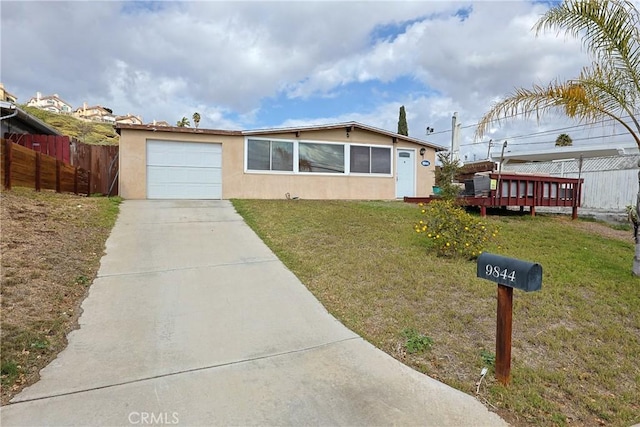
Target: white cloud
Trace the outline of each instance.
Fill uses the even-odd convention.
[[[450,135],[441,132],[450,129],[452,112],[457,111],[464,126],[475,123],[491,104],[517,87],[575,76],[588,61],[577,41],[550,33],[536,38],[531,28],[547,6],[526,1],[428,2],[333,2],[315,1],[311,2],[2,2],[1,19],[2,82],[24,102],[36,92],[57,93],[74,105],[101,103],[118,114],[135,113],[147,120],[165,120],[171,123],[198,110],[202,117],[201,127],[237,129],[264,125],[261,119],[272,103],[285,103],[281,111],[287,111],[287,100],[336,98],[348,86],[368,82],[379,97],[370,106],[355,102],[351,110],[337,115],[330,111],[295,115],[304,119],[283,118],[267,126],[304,124],[354,120],[395,131],[399,105],[406,105],[411,136],[423,137],[426,125],[437,129],[428,139],[448,146]],[[393,82],[399,78],[413,79],[425,88],[418,93],[394,92],[376,88],[376,83]],[[495,131],[496,138],[535,127],[535,122],[516,122]],[[463,144],[473,140],[472,128],[462,130]],[[397,35],[389,29],[394,25],[405,30]],[[458,10],[467,10],[465,16],[455,15]]]

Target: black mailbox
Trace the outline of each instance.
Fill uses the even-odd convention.
[[[482,253],[477,260],[477,277],[489,280],[505,286],[523,290],[528,292],[541,290],[542,281],[542,266],[538,264],[488,253]]]

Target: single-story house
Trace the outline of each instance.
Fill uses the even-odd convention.
[[[277,199],[298,197],[305,199],[351,199],[388,200],[410,196],[427,196],[431,194],[435,176],[435,155],[446,148],[417,139],[354,122],[329,125],[244,131],[199,129],[145,125],[117,124],[117,130],[120,135],[119,174],[119,194],[126,199],[218,199],[241,198]]]

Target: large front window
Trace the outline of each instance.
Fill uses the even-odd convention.
[[[384,147],[362,146],[351,146],[350,155],[350,173],[381,174],[391,174],[391,149]]]
[[[343,143],[290,141],[285,140],[251,139],[246,140],[246,171],[332,174],[362,174],[390,176],[392,168],[392,147]]]
[[[345,173],[345,160],[344,145],[315,143],[301,143],[299,145],[299,172],[306,172],[333,173]]]
[[[274,171],[293,171],[293,142],[261,140],[248,140],[248,145],[247,166],[249,170]]]

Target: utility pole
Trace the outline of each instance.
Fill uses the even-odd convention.
[[[450,158],[453,162],[459,160],[459,140],[458,142],[459,130],[462,124],[457,122],[457,112],[454,112],[452,119],[452,130],[451,149]]]
[[[508,144],[506,140],[505,140],[502,146],[498,175],[497,181],[496,192],[499,203],[502,195],[501,182],[500,183],[501,178],[502,167],[504,160],[504,152],[507,145]],[[500,205],[500,203],[497,204]]]
[[[490,139],[488,145],[487,161],[491,159],[490,154],[491,148],[493,144],[492,139]]]

